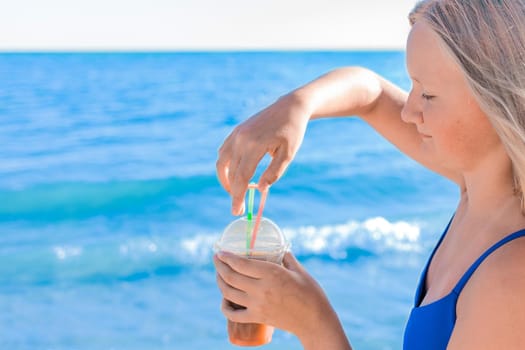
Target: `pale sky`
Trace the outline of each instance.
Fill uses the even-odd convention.
[[[417,0],[158,0],[0,0],[0,50],[140,50],[289,49],[349,49],[404,48],[409,28],[407,14]]]

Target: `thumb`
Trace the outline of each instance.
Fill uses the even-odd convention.
[[[265,191],[271,185],[275,182],[282,176],[290,162],[293,157],[288,156],[285,151],[279,150],[275,156],[272,159],[269,165],[266,170],[262,174],[258,184],[258,187],[261,192]]]
[[[283,259],[283,266],[287,269],[292,271],[297,272],[303,269],[300,263],[299,262],[291,252],[286,252]]]

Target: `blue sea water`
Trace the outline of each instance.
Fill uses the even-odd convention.
[[[334,68],[347,65],[368,66],[408,90],[403,52],[332,52],[94,53],[0,54],[0,302],[0,349],[236,349],[227,342],[225,321],[219,309],[220,297],[211,260],[213,243],[230,220],[230,199],[215,177],[215,161],[218,147],[234,126],[290,90]],[[301,149],[283,178],[272,187],[264,214],[283,228],[296,255],[327,292],[355,349],[399,349],[417,280],[428,255],[452,213],[457,195],[455,187],[404,156],[357,118],[339,118],[311,122]],[[300,343],[290,334],[277,330],[268,349],[300,349]]]

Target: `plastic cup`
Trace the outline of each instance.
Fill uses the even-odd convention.
[[[221,237],[216,243],[214,247],[216,252],[223,251],[229,252],[250,259],[262,260],[272,262],[277,264],[281,264],[285,253],[288,249],[289,245],[279,227],[272,221],[263,217],[260,222],[257,232],[257,238],[253,245],[247,244],[247,240],[251,239],[251,235],[246,234],[253,225],[245,216],[236,220],[229,224],[225,229]],[[275,328],[269,325],[254,323],[239,323],[228,320],[227,330],[228,328],[229,341],[233,344],[241,346],[259,346],[271,342],[274,329]],[[238,309],[244,308],[244,306],[229,302],[232,307]]]

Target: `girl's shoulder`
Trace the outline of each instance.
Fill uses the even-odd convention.
[[[506,242],[489,254],[472,276],[469,282],[465,288],[465,292],[468,292],[468,288],[477,295],[488,297],[495,297],[497,293],[514,293],[515,290],[520,290],[524,292],[520,295],[525,297],[525,229],[522,235],[518,236],[514,239]]]
[[[525,325],[525,237],[521,236],[501,246],[487,257],[472,276],[459,296],[456,308],[457,317],[453,336],[451,339],[449,349],[477,349],[481,348],[508,349],[525,348],[525,333],[521,331]]]

